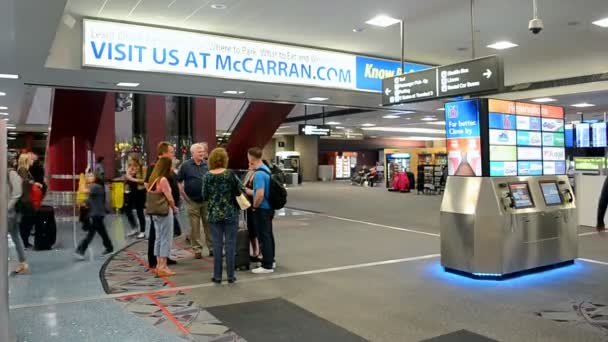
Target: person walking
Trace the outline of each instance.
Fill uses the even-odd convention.
[[[252,218],[258,237],[262,254],[262,265],[251,271],[256,274],[274,273],[275,261],[275,241],[273,233],[273,225],[274,211],[269,204],[271,173],[270,169],[262,162],[262,149],[255,147],[248,150],[248,156],[249,168],[255,170],[252,189],[246,189],[247,194],[253,198],[252,211]]]
[[[164,157],[158,160],[153,170],[149,180],[150,184],[147,189],[147,196],[146,207],[154,223],[156,234],[156,238],[154,248],[154,254],[157,258],[156,267],[156,272],[158,276],[171,276],[176,274],[168,268],[167,260],[170,255],[172,246],[174,225],[173,216],[178,213],[178,209],[175,204],[168,179],[172,173],[172,160],[168,158]]]
[[[221,283],[223,261],[222,250],[225,245],[226,257],[226,271],[229,284],[235,282],[236,235],[238,230],[239,212],[240,208],[236,204],[236,196],[240,194],[242,186],[234,173],[227,170],[228,162],[228,155],[225,149],[221,148],[216,148],[212,152],[209,158],[209,171],[204,178],[203,195],[203,199],[209,203],[208,212],[208,219],[213,237],[213,245],[214,267],[212,281],[217,284]]]
[[[132,232],[128,235],[132,236],[137,235],[137,238],[142,239],[145,237],[146,224],[144,212],[146,193],[146,189],[144,183],[144,178],[143,169],[140,160],[136,157],[131,157],[128,163],[128,167],[125,176],[128,192],[125,211],[128,220],[132,230]],[[135,209],[139,224],[139,233],[138,231],[133,211]]]
[[[197,143],[191,146],[191,159],[183,163],[177,175],[177,181],[179,182],[181,194],[184,198],[187,208],[187,212],[190,222],[191,227],[190,236],[191,246],[196,259],[201,259],[203,247],[201,232],[201,220],[205,237],[205,244],[209,251],[209,257],[214,255],[211,233],[207,219],[208,204],[203,198],[203,180],[208,171],[208,166],[205,160],[207,153],[207,144]]]
[[[114,250],[112,242],[107,232],[104,221],[106,214],[106,197],[104,181],[99,175],[89,175],[89,177],[94,177],[94,181],[89,185],[88,192],[88,197],[86,204],[90,221],[86,237],[80,242],[76,250],[75,255],[79,260],[84,260],[86,251],[88,248],[96,233],[101,236],[105,250],[101,255],[107,255],[113,253]]]
[[[26,260],[23,242],[20,235],[19,220],[21,215],[17,210],[17,204],[23,194],[22,190],[23,180],[14,168],[10,166],[8,176],[9,194],[8,207],[7,224],[8,232],[15,246],[17,253],[19,264],[14,272],[18,274],[26,273],[30,270]]]
[[[157,266],[157,259],[154,253],[154,249],[156,237],[156,232],[154,223],[151,219],[148,241],[148,267],[154,270]],[[172,161],[175,157],[175,149],[169,142],[163,141],[157,145],[157,153],[158,159],[163,158],[168,158]],[[180,199],[179,188],[175,178],[172,174],[168,179],[170,185],[173,198],[176,203],[179,203]],[[156,164],[151,164],[148,168],[146,173],[145,184],[148,188],[151,174]],[[168,257],[167,262],[168,266],[176,264],[178,263]]]

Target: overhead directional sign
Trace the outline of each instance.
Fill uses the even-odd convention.
[[[331,127],[328,125],[299,125],[299,135],[314,136],[330,136],[331,134]]]
[[[462,95],[472,95],[480,93],[486,93],[499,90],[502,85],[502,73],[497,56],[490,56],[454,64],[384,79],[383,84],[382,105],[389,105],[435,99],[445,97],[452,97]]]

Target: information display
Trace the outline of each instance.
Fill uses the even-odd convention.
[[[478,100],[463,101],[450,103],[445,104],[446,129],[448,160],[448,175],[453,176],[482,176],[482,168],[480,136],[479,104]]]
[[[489,113],[489,128],[493,129],[497,129],[512,130],[516,129],[516,124],[517,124],[515,115],[504,114],[498,113]]]
[[[591,136],[591,143],[592,147],[606,147],[607,145],[607,126],[605,122],[601,122],[599,123],[595,123],[591,124],[592,135]]]
[[[543,150],[539,147],[518,147],[517,154],[517,155],[518,160],[530,161],[539,160],[543,161]]]
[[[564,202],[558,188],[557,184],[554,182],[539,182],[540,186],[544,199],[545,205],[550,206],[560,205]]]
[[[517,119],[517,129],[520,130],[541,131],[541,118],[537,117],[521,116],[517,116],[516,121]]]
[[[490,176],[517,176],[517,162],[503,162],[497,161],[499,162],[491,161],[490,164]]]
[[[575,124],[576,134],[576,147],[590,147],[590,124],[586,123],[581,123],[576,125]]]
[[[517,131],[517,145],[520,146],[542,146],[543,141],[542,140],[542,136],[540,132],[522,131]]]
[[[504,146],[490,145],[490,161],[517,161],[517,147],[513,146]]]
[[[565,146],[565,140],[564,133],[547,133],[543,132],[542,135],[542,144],[543,146],[552,147],[561,147]]]
[[[514,146],[517,144],[518,136],[516,131],[512,130],[502,130],[490,129],[489,135],[490,139],[490,144],[495,145],[509,145]]]
[[[565,147],[570,148],[574,147],[574,132],[573,125],[565,125]]]
[[[539,176],[543,175],[543,162],[539,161],[521,161],[516,164],[518,165],[517,174],[520,176]]]
[[[561,175],[566,173],[566,161],[544,161],[543,164],[543,174],[546,175]]]
[[[514,207],[517,209],[532,208],[534,207],[534,203],[529,190],[529,186],[527,182],[521,183],[510,183],[509,188],[513,201]]]
[[[597,171],[602,169],[606,167],[606,157],[574,157],[575,170],[580,171]]]

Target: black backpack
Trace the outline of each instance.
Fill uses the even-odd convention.
[[[255,172],[260,171],[265,173],[270,176],[270,194],[267,196],[269,204],[272,209],[277,210],[282,209],[286,205],[287,199],[287,192],[284,186],[280,182],[275,179],[271,173],[264,169],[259,169]]]

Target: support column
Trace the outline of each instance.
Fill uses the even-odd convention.
[[[193,125],[193,131],[194,141],[199,142],[207,142],[210,151],[216,147],[216,99],[212,98],[202,98],[198,97],[192,99]]]
[[[295,151],[300,152],[300,165],[303,181],[316,181],[318,177],[319,137],[309,136],[295,136],[294,143]]]

